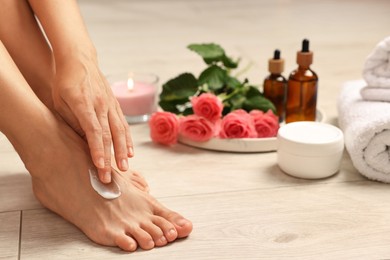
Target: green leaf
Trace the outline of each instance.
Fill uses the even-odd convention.
[[[241,90],[236,91],[230,94],[229,97],[225,98],[224,102],[223,102],[225,110],[224,108],[223,113],[225,115],[230,112],[237,109],[241,109],[243,107],[243,103],[244,103],[246,99],[245,96]]]
[[[216,65],[211,65],[199,75],[199,85],[207,84],[210,89],[213,90],[217,90],[223,87],[227,80],[228,76],[227,71]]]
[[[179,108],[179,106],[182,106],[186,104],[189,100],[187,97],[186,99],[176,100],[167,101],[165,100],[160,100],[159,102],[159,106],[165,111],[171,112],[177,114],[181,114],[182,112]]]
[[[226,68],[230,68],[233,69],[238,67],[238,65],[239,61],[234,61],[229,57],[225,55],[223,55],[222,60],[223,63]]]
[[[180,100],[188,98],[196,93],[198,89],[198,84],[197,80],[194,75],[193,75],[189,73],[183,73],[175,78],[170,80],[163,85],[161,94],[160,95],[160,100],[167,101]]]
[[[194,114],[192,107],[189,107],[185,109],[182,113],[183,116],[185,116],[189,115]]]
[[[237,95],[233,97],[228,101],[231,103],[231,110],[234,110],[243,108],[243,105],[246,100],[244,96],[240,95]]]
[[[250,111],[254,109],[256,109],[261,110],[265,112],[269,110],[270,108],[276,115],[276,111],[275,107],[271,101],[266,98],[262,96],[255,96],[245,100],[243,104],[243,109],[244,109],[249,112]]]
[[[162,90],[160,97],[159,105],[164,111],[168,111],[177,114],[181,114],[185,109],[185,104],[189,102],[189,98],[197,93],[198,89],[198,84],[197,80],[193,74],[187,73],[183,73],[175,78],[171,79],[163,85]]]
[[[188,50],[189,49],[199,54],[204,60],[207,64],[210,64],[214,62],[222,61],[223,56],[225,56],[225,53],[221,46],[218,45],[213,43],[209,43],[207,44],[192,44],[188,46]]]
[[[246,94],[246,96],[248,99],[252,97],[259,96],[263,96],[262,94],[258,88],[254,86],[250,86],[249,85],[248,90]]]
[[[224,104],[223,110],[222,113],[223,117],[224,116],[231,112],[231,109],[230,104]]]
[[[235,61],[231,58],[226,55],[224,49],[219,45],[213,43],[210,43],[206,44],[192,44],[188,46],[189,49],[199,54],[208,65],[219,62],[222,62],[225,67],[228,68],[233,69],[238,67],[239,61],[239,60]]]
[[[226,83],[228,87],[229,88],[234,89],[239,88],[243,85],[242,84],[237,78],[231,77],[229,76],[227,79]]]
[[[254,109],[262,110],[262,111],[266,112],[270,109],[275,113],[276,113],[276,109],[274,105],[269,99],[265,98],[258,88],[254,86],[248,86],[248,89],[246,94],[246,98],[247,98],[243,104],[243,108],[248,112]]]

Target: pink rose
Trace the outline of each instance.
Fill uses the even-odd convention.
[[[228,114],[222,119],[220,132],[219,134],[220,138],[257,138],[257,133],[254,126],[253,118],[245,110],[239,109],[241,110],[236,110]]]
[[[250,113],[254,121],[254,125],[257,133],[257,137],[260,138],[271,137],[275,137],[279,128],[279,126],[278,117],[270,110],[269,110],[265,113],[259,110],[252,110]]]
[[[216,96],[210,93],[204,93],[199,96],[195,97],[194,96],[191,100],[192,105],[194,113],[194,114],[205,118],[214,123],[219,119],[220,119],[222,115],[223,105],[221,100]]]
[[[166,145],[172,145],[177,143],[179,127],[179,121],[176,115],[172,113],[168,112],[155,112],[151,117],[149,123],[150,130],[150,134],[151,138],[154,142]]]
[[[197,142],[203,142],[207,141],[212,138],[215,134],[216,127],[213,123],[206,119],[206,118],[195,115],[191,115],[184,117],[180,118],[180,122],[179,131],[182,136]]]

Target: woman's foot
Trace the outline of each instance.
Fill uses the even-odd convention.
[[[127,173],[128,174],[131,181],[134,186],[142,191],[146,192],[148,193],[150,189],[148,184],[144,178],[139,172],[132,170],[128,170]],[[113,159],[112,162],[115,162]],[[119,172],[118,168],[117,171]]]
[[[36,145],[24,146],[24,151],[19,153],[32,176],[34,194],[43,205],[77,226],[92,240],[98,244],[110,246],[117,246],[127,251],[134,251],[138,246],[144,249],[150,249],[156,246],[163,246],[176,239],[188,236],[192,229],[192,223],[177,213],[170,210],[163,206],[147,192],[148,186],[140,174],[128,172],[119,174],[113,171],[115,180],[121,188],[122,195],[116,199],[108,200],[103,198],[95,192],[90,183],[88,169],[94,166],[90,158],[88,148],[84,141],[64,123],[53,118],[49,124],[40,127],[41,134],[35,135]],[[39,141],[39,136],[45,138]],[[44,147],[37,145],[45,143]]]

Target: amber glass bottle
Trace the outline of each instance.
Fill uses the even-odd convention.
[[[271,74],[265,78],[263,88],[263,92],[264,96],[270,100],[274,104],[277,111],[277,114],[279,118],[279,122],[283,122],[285,115],[285,110],[287,90],[287,81],[282,75],[284,68],[284,60],[280,58],[280,51],[275,49],[273,58],[269,59],[268,65],[268,69]]]
[[[297,52],[297,60],[298,68],[291,73],[288,80],[287,100],[286,109],[286,123],[297,121],[315,121],[316,117],[317,89],[318,91],[318,77],[314,71],[310,69],[313,59],[313,53],[309,49],[309,41],[305,38],[302,43],[302,50]]]

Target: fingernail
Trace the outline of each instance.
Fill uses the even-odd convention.
[[[123,170],[127,170],[128,168],[128,163],[127,159],[122,159],[121,164],[121,166]]]
[[[111,172],[105,172],[103,178],[104,182],[106,183],[110,183],[111,181]]]
[[[102,157],[98,159],[98,166],[96,167],[100,168],[104,168],[105,164],[104,158]]]
[[[131,157],[134,155],[134,151],[132,147],[129,147],[128,150],[128,156]]]

